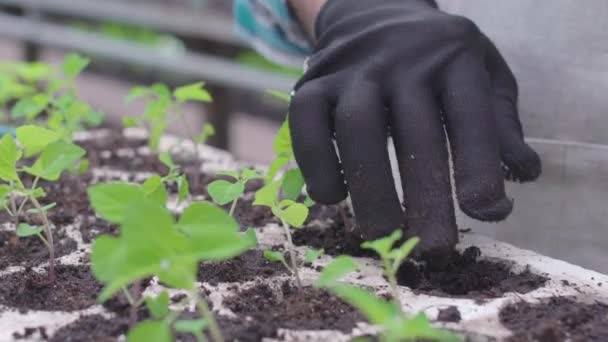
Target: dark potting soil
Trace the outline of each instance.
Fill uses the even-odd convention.
[[[437,321],[444,322],[450,322],[457,323],[461,321],[461,316],[460,312],[456,306],[452,306],[442,309],[439,310],[437,318]]]
[[[266,326],[258,322],[242,319],[240,317],[232,318],[224,316],[220,316],[216,313],[214,313],[222,334],[226,341],[253,342],[259,342],[265,337],[272,336],[275,332],[271,326]],[[176,340],[183,342],[197,342],[196,338],[191,334],[180,333],[175,334]],[[200,315],[196,312],[184,312],[178,318],[189,320],[199,319]],[[207,339],[212,340],[207,330]]]
[[[13,231],[0,231],[0,268],[5,268],[9,266],[27,266],[32,267],[44,262],[48,261],[48,250],[40,238],[33,236],[25,238],[18,238]],[[64,230],[58,231],[53,231],[55,254],[57,258],[71,253],[77,249],[77,242],[66,236]]]
[[[253,200],[246,200],[240,199],[237,203],[234,213],[234,217],[240,225],[242,229],[246,229],[250,227],[262,227],[268,223],[277,221],[274,217],[270,208],[261,206],[253,206]],[[230,205],[226,205],[226,209],[229,210]]]
[[[127,333],[128,329],[128,319],[124,317],[105,318],[100,315],[81,316],[78,320],[77,320],[57,330],[54,335],[50,338],[49,342],[77,342],[86,341],[113,342],[117,341],[120,336]],[[226,341],[255,342],[261,341],[264,337],[272,335],[275,332],[270,328],[254,322],[249,322],[244,320],[219,316],[215,317]],[[184,342],[195,342],[196,340],[192,334],[175,334],[178,340]],[[192,319],[200,317],[195,314],[191,314],[181,317],[185,319]],[[36,327],[31,329],[29,337],[37,331]]]
[[[267,284],[260,284],[248,289],[239,292],[235,295],[224,300],[224,304],[243,320],[249,318],[258,323],[273,330],[273,335],[266,337],[276,337],[276,331],[280,328],[296,330],[339,330],[345,332],[351,332],[358,322],[366,321],[354,308],[328,293],[311,287],[304,287],[299,289],[288,282],[284,282],[280,289],[273,290]]]
[[[218,283],[235,282],[245,282],[254,280],[261,277],[265,278],[287,273],[286,270],[282,264],[275,262],[271,262],[264,258],[262,250],[251,250],[231,260],[221,262],[203,263],[199,264],[198,276],[198,280],[202,282],[207,282],[214,286]]]
[[[17,331],[13,332],[13,338],[16,340],[25,340],[23,339],[31,340],[37,333],[43,340],[47,340],[48,338],[45,327],[27,327],[21,332]]]
[[[501,310],[499,315],[501,323],[514,333],[507,341],[513,342],[536,341],[547,342],[571,341],[576,342],[599,341],[608,341],[608,305],[598,302],[591,304],[580,303],[571,298],[561,297],[553,297],[541,303],[518,302],[505,307]]]
[[[69,266],[57,265],[55,269],[56,275],[56,281],[54,285],[49,284],[46,272],[42,273],[35,272],[31,269],[6,275],[0,277],[0,304],[16,308],[24,312],[28,310],[71,311],[85,309],[94,304],[102,287],[94,278],[88,266]]]
[[[470,247],[461,253],[456,251],[448,264],[439,268],[432,268],[426,265],[409,262],[404,263],[397,274],[399,284],[409,287],[416,293],[420,293],[441,296],[451,296],[473,298],[478,299],[499,297],[508,292],[527,293],[543,286],[548,279],[540,275],[535,274],[527,270],[517,274],[511,271],[510,267],[505,264],[488,260],[479,259],[480,251],[477,247]]]
[[[57,330],[49,341],[52,342],[76,342],[87,341],[112,342],[117,341],[118,337],[124,334],[128,331],[128,318],[123,317],[105,318],[100,315],[81,316],[78,320],[77,320]]]
[[[361,245],[364,241],[360,236],[352,231],[352,227],[350,223],[345,226],[343,217],[339,210],[334,206],[329,207],[315,206],[311,210],[310,217],[306,226],[302,228],[293,231],[293,240],[294,244],[299,246],[304,245],[319,249],[324,249],[326,254],[333,255],[346,255],[366,257],[377,257],[372,251],[361,248]],[[316,220],[326,223],[330,225],[325,227],[320,227],[310,224]],[[352,216],[344,207],[348,221]]]

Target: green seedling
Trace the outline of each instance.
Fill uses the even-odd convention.
[[[76,79],[89,63],[89,59],[73,53],[66,56],[61,66],[57,67],[38,62],[34,63],[5,63],[0,65],[0,105],[8,112],[7,104],[15,102],[10,111],[10,118],[18,122],[35,123],[42,125],[60,133],[65,139],[70,140],[74,132],[83,128],[97,126],[102,122],[104,114],[95,110],[87,103],[79,99],[77,94]],[[43,112],[46,116],[42,116]]]
[[[315,287],[327,290],[340,298],[357,309],[373,324],[381,328],[380,340],[386,342],[394,342],[418,340],[425,340],[447,342],[462,341],[459,337],[449,332],[433,327],[424,313],[409,315],[403,312],[397,301],[386,301],[364,289],[339,281],[345,276],[361,268],[351,257],[339,256],[331,264],[327,265],[315,284]]]
[[[247,182],[254,179],[261,179],[262,175],[259,171],[251,169],[244,169],[240,172],[234,171],[227,171],[219,172],[218,175],[222,175],[231,178],[231,180],[224,180],[222,179],[214,181],[208,185],[208,192],[213,201],[222,206],[231,203],[229,214],[230,216],[234,216],[234,212],[239,198],[244,194]]]
[[[208,91],[204,88],[204,82],[199,82],[176,88],[172,91],[164,84],[156,83],[149,87],[138,86],[132,89],[126,99],[128,103],[136,99],[144,99],[146,103],[146,108],[143,115],[132,117],[127,117],[123,119],[123,124],[127,127],[141,126],[147,129],[150,136],[149,141],[149,145],[152,150],[158,153],[160,139],[168,126],[173,120],[179,120],[193,145],[193,149],[198,159],[201,155],[199,145],[204,143],[209,137],[215,134],[214,127],[208,124],[203,126],[201,132],[194,134],[188,126],[181,109],[184,103],[190,101],[208,103],[212,102],[212,98]]]
[[[168,152],[163,152],[159,154],[159,159],[169,170],[168,174],[163,177],[160,177],[160,184],[168,184],[173,182],[177,184],[178,194],[178,203],[181,203],[190,196],[190,186],[186,175],[180,172],[180,168],[172,159]]]
[[[390,286],[393,299],[399,303],[400,299],[396,275],[399,268],[406,260],[415,247],[419,243],[420,239],[416,237],[410,239],[406,241],[398,247],[393,246],[402,238],[402,234],[401,230],[397,230],[389,236],[370,242],[364,242],[361,246],[362,248],[372,250],[378,254],[382,260],[383,264],[383,271],[384,275],[388,281]]]
[[[144,300],[146,306],[151,315],[151,319],[140,323],[129,331],[127,338],[127,342],[164,341],[173,341],[173,332],[191,334],[200,342],[206,341],[204,331],[209,327],[209,323],[204,319],[179,319],[180,311],[171,311],[169,305],[170,299],[167,292],[163,291],[156,297],[146,297]]]
[[[38,185],[40,180],[57,181],[63,172],[72,169],[86,153],[82,148],[64,139],[60,133],[36,126],[29,125],[16,128],[16,140],[9,134],[3,136],[0,140],[0,209],[4,209],[13,218],[17,236],[22,237],[36,236],[42,240],[49,253],[49,267],[48,276],[51,283],[55,281],[54,265],[55,257],[55,252],[52,231],[47,212],[54,207],[54,203],[43,206],[39,200],[45,196],[44,189]],[[20,223],[20,219],[25,213],[37,216],[42,225],[34,226],[24,223]],[[24,175],[28,175],[35,178],[30,186],[26,186]],[[31,208],[26,208],[26,204],[30,204]]]
[[[217,261],[230,259],[257,245],[255,234],[252,230],[240,234],[238,223],[223,210],[210,202],[195,202],[190,204],[176,220],[166,206],[166,197],[149,190],[142,185],[123,183],[106,183],[92,186],[87,190],[91,204],[99,216],[108,221],[119,225],[119,233],[117,237],[106,235],[98,237],[93,244],[91,257],[93,271],[97,279],[105,286],[99,297],[99,301],[103,302],[122,289],[147,277],[155,276],[168,287],[189,291],[191,299],[195,302],[214,340],[223,341],[216,321],[205,300],[201,299],[196,284],[197,264],[202,261]],[[130,335],[133,341],[139,340],[140,336],[162,336],[161,341],[168,341],[165,323],[146,322],[137,326]]]
[[[299,274],[296,256],[295,247],[293,243],[290,227],[299,228],[303,226],[309,214],[309,209],[305,204],[299,203],[291,199],[279,199],[279,192],[281,188],[281,181],[274,181],[266,185],[255,194],[255,200],[253,204],[259,206],[264,206],[270,208],[274,216],[280,221],[287,240],[286,248],[289,254],[291,264],[288,268],[295,276],[298,287],[302,286],[301,278]],[[266,252],[267,257],[272,255]],[[283,261],[286,266],[287,264]]]

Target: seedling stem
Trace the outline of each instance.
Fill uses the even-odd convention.
[[[195,299],[197,307],[201,316],[208,322],[210,335],[215,342],[224,342],[223,336],[221,332],[213,314],[209,308],[206,301],[202,298],[201,298],[196,289],[192,293],[194,299]]]
[[[292,239],[292,236],[290,232],[289,226],[284,219],[281,219],[282,226],[286,235],[288,243],[287,247],[290,257],[290,261],[292,270],[296,279],[297,285],[299,289],[302,288],[302,282],[299,273],[297,265],[297,261],[295,253],[294,246]]]
[[[234,217],[234,214],[239,197],[238,197],[234,199],[232,203],[229,211],[229,215],[232,217]]]
[[[48,274],[50,283],[53,284],[55,283],[55,258],[54,243],[49,221],[45,211],[40,204],[36,198],[30,194],[28,195],[30,200],[39,214],[42,220],[46,239],[42,239],[45,243],[49,251],[49,270]],[[37,183],[38,178],[37,177],[33,184]],[[39,235],[41,238],[43,237]]]

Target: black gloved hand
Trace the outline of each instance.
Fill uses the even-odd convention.
[[[340,202],[350,192],[358,229],[364,239],[375,239],[404,226],[406,235],[422,237],[421,251],[430,253],[450,251],[458,240],[453,207],[445,130],[451,144],[458,201],[462,210],[471,217],[486,221],[501,221],[512,211],[512,201],[505,196],[502,164],[510,178],[522,181],[534,180],[540,173],[540,161],[537,155],[524,141],[516,106],[517,90],[515,79],[498,51],[470,20],[439,11],[431,0],[329,0],[317,18],[316,29],[317,43],[307,71],[296,87],[290,110],[290,124],[296,158],[306,180],[311,197],[318,202],[329,204]],[[398,200],[387,151],[387,136],[390,132],[394,140],[404,192],[405,214]],[[340,160],[333,145],[333,137],[337,142]]]

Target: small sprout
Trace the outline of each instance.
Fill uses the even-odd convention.
[[[207,140],[211,137],[215,135],[215,129],[212,124],[207,123],[205,124],[204,124],[200,134],[199,135],[195,137],[195,141],[200,144],[205,144]]]
[[[74,53],[69,53],[64,59],[62,67],[63,71],[65,75],[72,79],[76,78],[90,63],[90,59],[87,58]]]
[[[215,341],[223,341],[219,328],[205,300],[200,298],[195,282],[198,263],[202,261],[217,261],[230,259],[257,245],[255,233],[251,230],[241,234],[239,224],[223,210],[209,202],[196,202],[189,205],[176,221],[173,215],[159,199],[166,197],[157,194],[158,188],[164,188],[162,177],[154,175],[141,185],[118,183],[100,184],[89,187],[88,192],[91,205],[99,216],[106,220],[119,224],[120,233],[117,237],[106,235],[99,236],[93,244],[91,258],[94,275],[105,286],[98,299],[103,302],[108,299],[116,292],[147,277],[155,276],[168,287],[185,290],[189,292],[209,330],[210,334]],[[140,338],[167,333],[171,339],[171,325],[175,319],[171,314],[161,319],[165,312],[164,307],[168,301],[163,298],[152,301],[148,300],[148,307],[153,306],[153,317],[157,320],[142,322],[129,332],[128,339],[134,341]],[[189,324],[181,323],[184,329]],[[197,338],[203,335],[199,331]]]
[[[183,104],[190,101],[207,103],[212,102],[212,98],[210,94],[204,87],[203,81],[179,87],[172,91],[164,84],[156,83],[149,87],[137,86],[132,89],[126,98],[126,102],[131,102],[137,99],[144,99],[146,103],[146,109],[142,116],[134,117],[128,117],[123,119],[123,125],[127,127],[143,126],[149,131],[149,146],[154,152],[158,153],[160,139],[168,126],[173,120],[178,120],[182,125],[192,144],[197,160],[201,155],[199,145],[205,142],[209,136],[214,135],[214,130],[212,126],[208,124],[203,126],[201,133],[197,135],[193,134],[185,121],[182,109]]]
[[[340,281],[345,276],[359,269],[359,265],[350,257],[340,256],[331,263],[327,265],[315,284],[315,287],[325,289],[329,291],[357,309],[373,324],[378,325],[381,329],[380,341],[393,342],[416,340],[426,340],[452,342],[463,340],[452,333],[433,327],[426,316],[422,313],[412,316],[403,312],[400,305],[394,301],[388,302],[379,298],[365,289],[346,284]]]
[[[323,256],[325,252],[323,248],[318,250],[314,249],[308,249],[305,254],[304,261],[305,264],[311,264],[317,260],[322,256]]]
[[[208,185],[208,192],[213,201],[222,206],[232,202],[228,215],[233,216],[238,200],[244,193],[247,182],[254,179],[261,179],[262,175],[258,171],[251,169],[244,169],[240,172],[227,171],[221,172],[217,174],[229,177],[233,181],[221,180],[216,180]]]
[[[208,327],[208,322],[203,319],[197,319],[195,320],[180,320],[176,321],[173,325],[173,329],[178,332],[183,333],[189,333],[193,335],[198,341],[205,341],[205,338],[203,334],[204,330]]]
[[[286,269],[293,273],[294,271],[290,265],[286,262],[284,255],[282,252],[269,250],[267,249],[268,250],[264,250],[263,255],[268,261],[275,262],[280,262],[284,265]]]
[[[168,292],[164,291],[154,298],[150,297],[145,297],[145,303],[148,310],[154,319],[160,320],[166,317],[169,313],[169,302],[170,300]]]
[[[11,119],[30,124],[36,123],[54,131],[64,138],[70,141],[74,132],[88,126],[98,126],[103,120],[104,114],[95,110],[87,103],[79,99],[77,94],[76,79],[79,75],[89,64],[89,59],[74,53],[66,55],[61,66],[55,67],[42,63],[16,63],[10,68],[0,68],[0,106],[4,106],[11,114]]]
[[[410,239],[406,241],[398,247],[393,248],[394,244],[402,238],[402,234],[401,230],[397,230],[389,236],[370,242],[365,242],[360,246],[365,249],[369,249],[374,251],[382,258],[384,274],[390,285],[393,299],[399,303],[400,298],[396,276],[398,269],[402,265],[418,243],[419,243],[420,239],[416,237]]]
[[[309,210],[307,206],[289,199],[279,201],[278,197],[281,186],[281,181],[274,181],[257,191],[255,195],[254,205],[263,206],[270,208],[274,216],[278,218],[285,233],[287,239],[287,243],[286,247],[290,255],[290,261],[291,265],[290,270],[295,276],[298,287],[302,287],[302,284],[298,269],[295,248],[290,230],[290,226],[296,228],[301,228],[308,216]]]
[[[41,127],[28,125],[17,128],[16,133],[17,141],[9,134],[3,136],[0,140],[0,182],[0,207],[13,217],[17,236],[22,237],[37,236],[43,241],[49,252],[49,280],[52,284],[55,280],[54,266],[55,262],[55,253],[53,237],[47,214],[56,204],[52,203],[44,206],[40,204],[39,198],[46,196],[44,190],[38,186],[39,180],[56,181],[63,172],[73,169],[80,161],[86,152],[81,148],[54,131]],[[42,224],[41,226],[32,226],[18,222],[23,214],[37,215]],[[34,180],[30,186],[25,186],[22,175],[24,173],[34,176]],[[25,208],[28,202],[33,208]],[[33,163],[29,161],[30,157],[34,159]],[[21,200],[20,204],[16,203]]]

